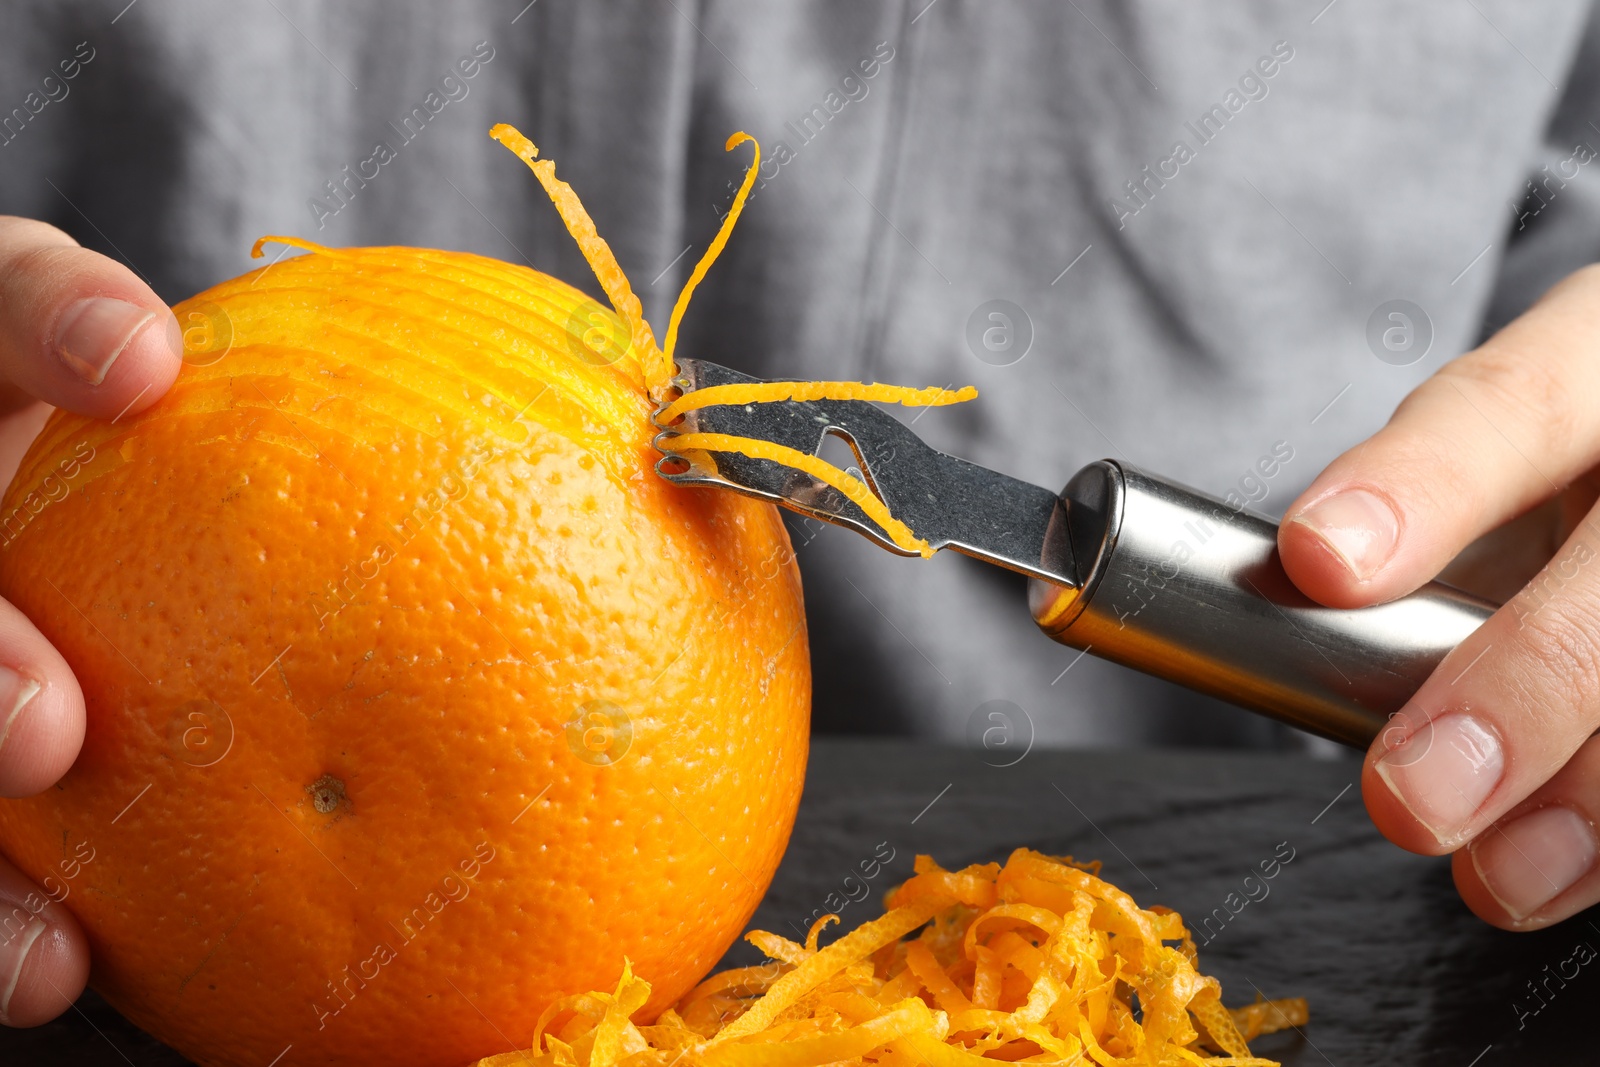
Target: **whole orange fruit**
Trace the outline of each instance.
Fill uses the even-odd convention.
[[[800,583],[785,530],[773,506],[730,494],[674,488],[653,473],[651,402],[624,321],[575,289],[534,271],[475,256],[401,248],[315,250],[225,283],[178,306],[189,364],[168,396],[144,414],[109,424],[56,412],[5,495],[0,587],[62,651],[83,685],[90,721],[81,757],[57,789],[0,805],[0,849],[68,903],[92,937],[93,985],[133,1021],[205,1065],[457,1064],[528,1043],[541,1010],[560,994],[615,985],[625,956],[656,991],[646,1015],[682,995],[746,923],[778,862],[795,815],[805,763],[810,683]]]

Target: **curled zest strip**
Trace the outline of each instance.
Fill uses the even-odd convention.
[[[893,517],[887,506],[860,481],[818,457],[768,441],[723,434],[705,433],[687,433],[664,439],[664,445],[674,451],[698,450],[739,453],[754,458],[770,460],[808,473],[841,492],[881,527],[898,546],[927,558],[933,556],[934,550],[925,540],[918,539],[904,523]]]
[[[753,157],[731,206],[711,244],[696,265],[674,304],[669,321],[663,352],[669,376],[680,323],[695,289],[724,248],[753,187],[760,161],[760,146],[752,137],[741,131],[730,136],[724,145],[727,152],[748,140],[754,147]]]
[[[922,388],[874,383],[836,382],[775,382],[739,383],[704,387],[686,393],[670,404],[658,418],[665,425],[688,411],[714,405],[735,405],[778,401],[861,400],[918,407],[950,405],[975,399],[978,394],[975,387],[968,386],[956,391],[932,386]]]
[[[907,934],[926,924],[940,908],[938,903],[925,903],[920,905],[895,909],[843,936],[776,981],[757,1004],[720,1031],[710,1043],[718,1044],[756,1033],[772,1024],[783,1011],[797,1003],[819,985],[858,960],[894,943]]]
[[[319,254],[330,254],[338,251],[329,247],[297,237],[277,235],[266,235],[259,238],[253,245],[250,252],[251,258],[262,258],[264,254],[263,248],[266,243],[274,243],[299,248],[308,252]]]
[[[639,361],[647,384],[653,392],[662,386],[670,376],[671,366],[657,347],[651,330],[643,315],[642,306],[608,244],[598,233],[592,219],[571,187],[556,177],[554,161],[537,159],[538,150],[534,143],[510,125],[502,123],[491,128],[490,135],[524,161],[540,182],[588,262],[617,313],[629,327],[632,347]]]

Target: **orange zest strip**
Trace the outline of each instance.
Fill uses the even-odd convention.
[[[1309,1007],[1305,998],[1282,998],[1278,999],[1259,999],[1254,1003],[1230,1011],[1233,1021],[1241,1032],[1241,1037],[1247,1041],[1263,1034],[1304,1025],[1309,1021]]]
[[[617,313],[629,327],[633,350],[652,393],[663,386],[671,374],[671,364],[660,352],[642,310],[642,306],[607,242],[599,236],[592,219],[570,186],[556,178],[554,161],[537,159],[538,151],[533,142],[510,125],[502,123],[491,128],[490,136],[522,159],[538,179],[591,267]]]
[[[906,999],[890,1011],[849,1028],[780,1044],[767,1042],[747,1044],[723,1044],[701,1053],[698,1062],[705,1067],[809,1067],[813,1065],[859,1062],[864,1055],[899,1038],[926,1031],[935,1025],[933,1013],[921,1000]]]
[[[719,994],[730,995],[739,995],[748,991],[764,992],[780,975],[770,963],[765,965],[746,967],[720,972],[704,980],[680,1000],[680,1008],[699,1000]],[[753,931],[752,934],[765,934],[765,931]]]
[[[695,289],[724,248],[748,198],[756,177],[760,161],[760,146],[752,137],[741,131],[730,136],[724,145],[727,152],[748,140],[754,147],[753,157],[731,206],[711,244],[696,265],[674,304],[669,321],[663,352],[669,375],[680,324]]]
[[[938,1007],[953,1015],[971,1010],[974,1006],[941,966],[924,940],[920,939],[908,943],[906,951],[907,968],[934,998]]]
[[[828,913],[818,918],[812,925],[807,935],[805,950],[813,953],[819,950],[819,942],[821,934],[826,927],[841,921],[838,915],[834,913]]]
[[[828,979],[838,974],[852,963],[898,941],[905,935],[926,924],[940,908],[932,903],[893,910],[843,936],[776,981],[759,1002],[739,1018],[722,1029],[711,1044],[719,1044],[756,1033],[770,1025],[788,1008],[794,1005]]]
[[[880,526],[899,547],[929,559],[935,551],[927,542],[916,537],[904,523],[893,517],[887,506],[860,481],[818,457],[768,441],[716,433],[687,433],[663,439],[664,446],[672,451],[697,450],[738,453],[754,458],[770,460],[808,473],[841,492]]]
[[[297,237],[277,235],[267,235],[259,238],[253,245],[250,252],[251,258],[260,258],[264,255],[263,246],[268,243],[275,243],[299,248],[312,253],[325,254],[335,251],[328,247]]]
[[[633,1029],[629,1016],[644,1006],[649,994],[649,985],[634,979],[630,962],[625,957],[623,973],[616,993],[610,998],[601,1021],[594,1031],[591,1057],[602,1062],[614,1062],[626,1052],[635,1051],[628,1047],[629,1031]]]
[[[736,405],[777,401],[858,400],[914,406],[942,406],[974,400],[978,394],[975,387],[969,386],[954,390],[937,387],[913,387],[874,383],[836,382],[797,382],[775,381],[758,383],[737,383],[705,387],[684,394],[667,407],[658,418],[662,424],[668,424],[687,411],[715,405]]]
[[[649,1001],[649,984],[626,967],[615,992],[565,998],[542,1018],[530,1051],[507,1052],[479,1062],[475,1067],[838,1067],[855,1063],[880,1067],[1004,1067],[1009,1063],[1078,1067],[1279,1067],[1250,1053],[1248,1039],[1308,1022],[1304,999],[1264,1000],[1231,1011],[1223,1006],[1219,982],[1199,972],[1191,955],[1165,942],[1193,940],[1175,912],[1141,908],[1083,864],[1018,848],[1006,862],[948,871],[919,855],[915,876],[888,897],[886,913],[819,949],[810,933],[805,946],[758,930],[749,939],[780,951],[784,960],[709,978],[650,1024],[634,1024],[629,1016]]]

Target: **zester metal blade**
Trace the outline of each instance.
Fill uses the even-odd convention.
[[[1066,537],[1048,537],[1051,523],[1067,521],[1057,493],[937,451],[888,413],[863,400],[789,401],[713,406],[687,411],[676,425],[663,427],[655,442],[665,454],[655,467],[662,477],[678,485],[724,488],[777,503],[794,511],[854,530],[897,555],[911,555],[841,492],[808,474],[773,461],[730,452],[672,451],[669,442],[677,433],[717,433],[765,440],[812,455],[818,454],[826,437],[833,435],[849,444],[856,457],[862,482],[887,505],[891,513],[935,549],[950,549],[1034,577],[1073,587],[1079,584]],[[673,384],[685,393],[716,385],[763,381],[714,363],[679,358]]]

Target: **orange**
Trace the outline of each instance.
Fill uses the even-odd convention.
[[[92,937],[93,985],[133,1021],[205,1065],[329,1064],[446,1065],[529,1045],[542,1008],[565,992],[615,987],[626,958],[655,991],[641,1018],[682,996],[742,929],[773,874],[794,819],[805,763],[810,683],[799,573],[776,509],[729,493],[675,488],[653,473],[651,400],[629,322],[552,277],[473,255],[399,248],[315,250],[225,283],[178,306],[189,363],[169,395],[143,415],[107,424],[57,412],[29,453],[0,510],[0,592],[27,613],[74,667],[89,705],[84,751],[58,789],[0,806],[0,849],[66,901]]]

